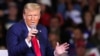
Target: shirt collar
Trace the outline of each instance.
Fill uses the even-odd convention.
[[[27,24],[26,24],[26,26],[29,32],[31,29]]]

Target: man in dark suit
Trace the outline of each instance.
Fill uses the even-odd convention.
[[[40,18],[40,13],[41,9],[39,4],[33,3],[27,3],[24,8],[23,17],[25,19],[20,22],[15,24],[8,30],[7,35],[7,40],[6,38],[8,51],[9,56],[56,56],[63,55],[61,54],[68,52],[66,51],[68,48],[69,44],[65,43],[60,45],[59,44],[58,42],[56,48],[54,51],[50,45],[49,40],[48,42],[47,32],[46,28],[42,25],[38,24],[38,22]],[[33,26],[33,25],[37,27],[35,29]]]

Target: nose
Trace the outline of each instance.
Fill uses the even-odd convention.
[[[35,21],[36,19],[33,15],[31,18],[32,21]]]

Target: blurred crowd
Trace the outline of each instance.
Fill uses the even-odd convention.
[[[41,6],[41,18],[39,23],[45,25],[43,26],[47,27],[48,32],[48,36],[49,40],[52,45],[53,48],[57,47],[56,46],[56,42],[60,42],[61,44],[65,42],[68,42],[70,45],[70,47],[68,51],[69,56],[100,56],[100,0],[0,0],[0,49],[6,49],[6,33],[9,28],[14,24],[22,20],[23,18],[23,7],[26,3],[31,2],[39,3]]]

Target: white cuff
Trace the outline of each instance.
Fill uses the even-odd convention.
[[[25,41],[27,45],[29,48],[33,46],[32,45],[30,41],[29,43],[26,38]]]

